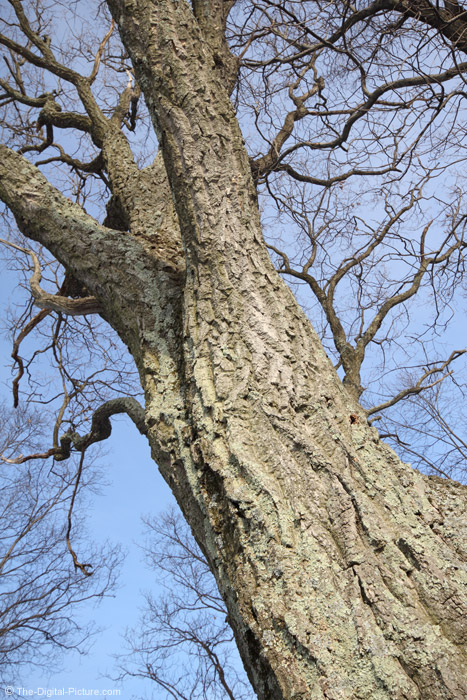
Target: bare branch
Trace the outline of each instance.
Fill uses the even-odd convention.
[[[98,48],[95,58],[93,68],[90,75],[88,79],[90,84],[92,84],[97,76],[99,70],[102,54],[106,45],[108,42],[113,32],[115,27],[115,23],[112,18],[110,29],[104,37]]]
[[[90,314],[102,312],[102,307],[96,298],[91,296],[78,299],[72,299],[54,294],[50,294],[44,291],[40,286],[40,282],[42,277],[40,265],[38,258],[34,251],[5,240],[0,238],[0,242],[17,250],[27,254],[33,259],[34,271],[33,275],[30,279],[30,288],[36,305],[43,309],[73,316]]]
[[[367,416],[370,416],[394,405],[400,401],[409,397],[417,394],[435,386],[441,382],[447,377],[452,375],[452,370],[444,374],[436,380],[428,384],[423,383],[427,378],[433,375],[444,371],[453,361],[467,352],[467,348],[463,350],[454,351],[442,365],[427,369],[414,386],[404,389],[391,399],[372,408],[366,410]]]
[[[75,568],[80,570],[86,577],[91,576],[93,572],[88,570],[93,566],[88,563],[84,564],[80,562],[72,546],[70,537],[72,526],[72,515],[76,497],[81,479],[85,454],[85,450],[83,450],[81,456],[73,490],[67,516],[67,524],[66,539],[67,547],[72,557]]]
[[[14,406],[16,408],[19,402],[19,384],[24,373],[24,364],[22,359],[19,354],[19,349],[22,342],[37,325],[41,323],[44,318],[51,313],[51,309],[42,309],[39,313],[34,316],[21,330],[18,336],[14,340],[11,356],[18,366],[18,372],[12,383]]]
[[[20,455],[16,458],[8,458],[1,454],[0,455],[0,459],[4,462],[10,464],[22,464],[28,461],[38,459],[47,459],[52,456],[57,452],[57,448],[51,448],[45,452],[39,453],[30,454],[26,456]]]
[[[55,461],[61,461],[69,458],[72,446],[79,451],[84,451],[92,444],[107,439],[110,435],[112,430],[110,417],[117,414],[126,413],[132,420],[141,434],[145,435],[147,432],[144,410],[137,400],[131,397],[120,397],[108,401],[99,407],[93,414],[90,432],[83,436],[71,430],[61,437],[60,442],[60,449],[55,452]]]

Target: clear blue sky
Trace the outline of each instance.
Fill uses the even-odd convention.
[[[123,547],[128,552],[120,578],[120,585],[114,598],[107,598],[99,604],[91,603],[80,608],[83,621],[93,620],[105,630],[96,636],[90,654],[84,657],[71,652],[63,657],[63,671],[51,674],[32,668],[21,675],[21,686],[27,689],[82,688],[89,690],[121,688],[119,697],[125,700],[135,697],[153,696],[156,700],[164,696],[150,682],[137,679],[127,679],[120,685],[104,677],[106,673],[116,675],[112,654],[123,650],[121,636],[126,627],[136,625],[142,603],[141,590],[156,589],[155,574],[148,570],[143,561],[143,554],[135,544],[143,540],[141,516],[158,513],[175,502],[151,457],[146,439],[140,435],[129,419],[118,417],[113,423],[112,437],[105,444],[106,454],[101,462],[106,468],[106,475],[109,485],[103,488],[101,496],[92,496],[92,506],[86,515],[90,534],[97,542],[108,540]],[[9,364],[11,348],[9,343],[1,337],[0,342],[0,397],[10,404],[11,396]],[[0,266],[0,299],[3,318],[17,277]]]

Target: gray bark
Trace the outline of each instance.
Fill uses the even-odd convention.
[[[467,692],[465,648],[466,626],[466,487],[416,473],[381,442],[353,397],[342,386],[311,325],[272,266],[263,241],[254,186],[239,127],[225,87],[225,56],[222,71],[188,2],[164,0],[109,0],[157,131],[168,180],[161,163],[141,173],[126,160],[129,176],[118,170],[119,146],[108,166],[130,222],[129,233],[101,226],[59,194],[27,160],[1,146],[0,197],[12,209],[22,232],[46,245],[101,302],[104,316],[126,342],[135,359],[146,396],[146,424],[153,455],[175,495],[216,575],[249,676],[260,699],[465,699]],[[176,210],[167,216],[169,184]]]

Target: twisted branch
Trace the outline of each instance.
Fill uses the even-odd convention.
[[[91,425],[91,430],[86,435],[81,436],[76,432],[72,430],[67,431],[60,439],[60,448],[56,449],[54,456],[56,461],[62,461],[70,457],[72,447],[81,452],[85,450],[92,444],[107,439],[111,434],[112,428],[110,420],[111,416],[118,414],[126,413],[132,420],[141,434],[146,436],[147,430],[145,423],[145,413],[143,408],[139,402],[133,397],[120,397],[108,401],[103,404],[93,413]]]
[[[130,417],[141,434],[146,436],[147,430],[145,422],[145,410],[134,397],[119,397],[106,402],[96,409],[92,416],[91,429],[86,435],[81,436],[74,430],[67,431],[60,439],[60,447],[52,448],[43,453],[36,453],[26,456],[20,455],[16,458],[7,458],[0,454],[0,459],[4,462],[12,464],[20,464],[33,459],[44,459],[53,456],[55,461],[64,461],[70,457],[72,447],[82,453],[92,444],[106,439],[111,436],[112,429],[110,417],[114,415],[125,413]]]

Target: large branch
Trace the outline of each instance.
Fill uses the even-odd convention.
[[[206,40],[211,49],[216,66],[226,83],[226,86],[229,93],[233,91],[238,76],[239,64],[239,59],[231,53],[230,49],[225,36],[225,26],[228,15],[237,0],[192,0],[193,10],[195,16]]]
[[[23,147],[23,151],[43,151],[46,147],[55,145],[61,154],[45,162],[61,161],[79,170],[106,173],[106,181],[112,193],[112,207],[120,212],[118,228],[128,230],[144,245],[148,253],[157,253],[162,265],[178,272],[184,271],[184,257],[177,218],[174,209],[162,158],[156,158],[152,167],[141,170],[136,164],[130,145],[121,128],[132,101],[139,98],[139,87],[130,84],[123,91],[112,115],[104,113],[92,91],[92,85],[97,75],[103,50],[113,31],[113,22],[98,47],[91,73],[88,77],[82,75],[73,67],[58,59],[49,43],[34,30],[35,25],[28,17],[20,0],[9,0],[14,11],[23,37],[22,44],[16,33],[13,38],[0,33],[0,42],[23,61],[69,83],[78,94],[84,113],[62,109],[52,91],[38,98],[26,95],[23,83],[16,90],[3,80],[1,84],[8,98],[41,109],[37,119],[37,127],[47,126],[47,138],[42,144]],[[76,158],[68,156],[59,144],[53,144],[53,128],[78,130],[89,134],[100,151],[91,163],[83,163]],[[208,31],[210,17],[216,20],[209,30],[211,41],[216,40],[219,50],[224,53],[226,62],[228,48],[224,38],[225,17],[232,3],[206,3],[204,10],[209,9],[208,18],[205,11],[200,13],[200,22]],[[158,216],[152,214],[156,208]]]
[[[153,187],[143,193],[146,206],[141,213],[141,236],[103,226],[54,188],[34,165],[24,157],[0,144],[0,198],[12,212],[22,233],[45,246],[65,267],[102,305],[102,316],[109,322],[129,348],[145,382],[157,387],[164,397],[160,407],[171,400],[183,409],[183,401],[177,393],[177,373],[180,362],[179,334],[181,321],[180,305],[182,276],[179,271],[181,245],[178,226],[173,228],[173,217],[164,221],[164,211],[173,212],[173,206],[161,157],[144,172],[146,178],[154,178]],[[159,441],[163,442],[165,418],[161,416]],[[139,181],[135,178],[130,189],[136,190]],[[121,185],[125,187],[125,172],[121,172]],[[142,189],[145,181],[140,178],[139,183]],[[160,424],[153,424],[156,433]],[[135,206],[142,201],[134,200]],[[160,184],[159,192],[154,190]]]
[[[91,290],[99,286],[96,271],[96,255],[107,251],[110,256],[112,243],[123,234],[102,226],[92,217],[53,187],[36,167],[25,158],[0,143],[0,199],[4,202],[14,215],[20,231],[27,237],[37,241],[43,245],[79,279]],[[103,288],[98,288],[98,294],[103,294]]]
[[[20,230],[25,236],[45,246],[65,267],[101,304],[104,317],[109,321],[127,343],[137,342],[138,330],[138,313],[143,314],[146,304],[142,291],[141,276],[147,274],[147,263],[145,251],[140,242],[129,234],[103,226],[49,183],[42,173],[24,157],[0,144],[0,198],[12,212]],[[130,322],[123,320],[124,312],[131,309]],[[120,301],[118,308],[114,305],[117,297]]]

